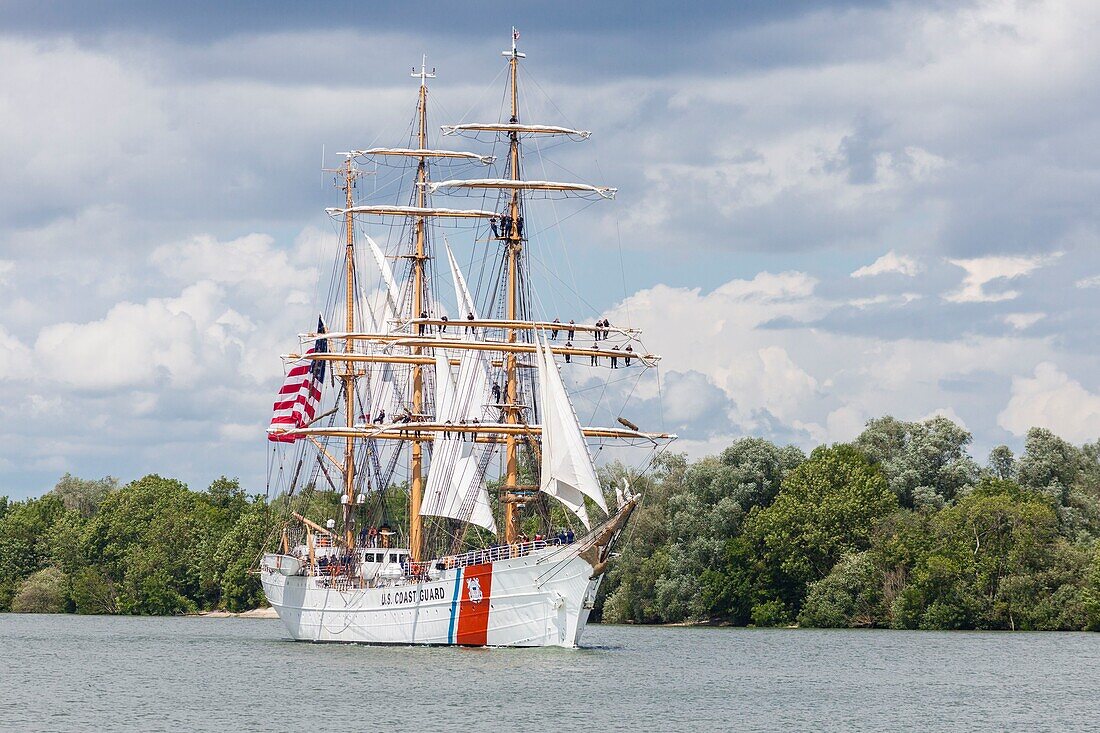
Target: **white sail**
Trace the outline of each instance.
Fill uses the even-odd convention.
[[[420,515],[448,517],[472,523],[496,533],[496,527],[488,494],[480,469],[483,448],[458,433],[452,435],[446,434],[435,440],[432,458],[420,511]],[[448,358],[442,355],[436,356],[436,421],[456,423],[477,416],[482,408],[486,382],[484,357],[476,354],[463,358],[457,386],[453,380]]]
[[[569,398],[558,367],[551,353],[548,342],[543,339],[543,378],[548,384],[548,396],[553,404],[552,414],[554,418],[550,428],[553,434],[551,458],[551,475],[543,478],[543,486],[550,481],[571,486],[593,500],[605,514],[609,512],[579,420]],[[536,338],[542,339],[537,333]]]
[[[449,242],[444,238],[445,247],[454,283],[460,318],[465,318],[466,314],[473,314],[474,318],[477,319],[477,312],[473,300],[458,264],[449,246]]]
[[[441,423],[453,419],[456,387],[452,374],[448,358],[442,354],[438,354],[435,358],[435,407],[437,418]]]
[[[463,124],[441,126],[441,133],[445,136],[463,132],[496,132],[524,134],[537,134],[564,135],[584,140],[589,138],[593,134],[589,131],[573,129],[560,126],[511,123],[467,123]]]
[[[372,149],[351,151],[349,154],[356,157],[389,156],[397,156],[423,158],[453,159],[477,161],[486,165],[490,165],[496,161],[496,156],[463,151],[439,150],[428,149],[392,148],[377,147]]]
[[[380,247],[371,237],[367,236],[366,239],[374,257],[385,287],[385,296],[381,315],[375,312],[368,301],[364,298],[370,327],[375,333],[389,333],[391,321],[397,317],[400,292],[389,263]],[[374,419],[382,410],[392,417],[396,411],[396,386],[392,365],[383,364],[376,374],[371,376],[369,402],[367,406],[369,415]]]
[[[387,305],[385,322],[381,324],[383,332],[389,332],[389,320],[396,317],[399,312],[400,292],[389,263],[380,247],[370,236],[365,236],[370,247],[386,287],[386,301]]]
[[[359,214],[367,214],[381,216],[419,217],[468,218],[494,218],[499,216],[498,212],[481,210],[461,210],[457,209],[392,205],[361,205],[348,208],[329,207],[324,210],[330,215]]]
[[[546,357],[539,336],[535,333],[536,365],[540,375],[539,386],[540,402],[542,411],[541,474],[542,479],[540,490],[556,498],[576,515],[588,530],[591,526],[584,503],[584,495],[574,487],[564,484],[559,484],[553,477],[554,440],[558,432],[549,427],[555,422],[553,399],[550,394],[549,381],[545,376],[547,369]]]
[[[429,192],[434,193],[441,189],[456,188],[468,188],[499,189],[573,193],[594,193],[606,199],[614,199],[618,189],[611,187],[589,185],[591,184],[526,180],[522,181],[511,179],[458,179],[436,182],[430,182],[425,184]]]
[[[542,420],[541,490],[559,500],[577,514],[586,527],[590,525],[584,505],[584,496],[590,497],[606,514],[608,510],[579,422],[567,395],[560,373],[547,344],[536,332],[535,340],[540,378],[540,389]]]

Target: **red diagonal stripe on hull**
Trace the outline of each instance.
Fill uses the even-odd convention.
[[[492,571],[492,563],[469,566],[464,569],[462,585],[460,610],[456,638],[456,643],[460,645],[483,646],[487,643],[487,632],[490,610]],[[471,587],[480,588],[481,598],[477,603],[471,599]]]

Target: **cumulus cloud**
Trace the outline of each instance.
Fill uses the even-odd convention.
[[[1091,441],[1100,438],[1100,394],[1089,391],[1051,362],[1043,362],[1036,366],[1032,375],[1014,377],[1012,381],[1011,397],[1008,403],[998,416],[998,424],[1015,435],[1024,435],[1032,426],[1045,427],[1073,442]]]
[[[31,358],[31,350],[11,334],[0,323],[0,380],[23,378],[28,374],[32,363]]]
[[[238,335],[248,323],[223,304],[223,290],[212,282],[204,281],[187,288],[176,298],[154,298],[142,303],[119,302],[101,319],[84,323],[59,323],[43,329],[35,342],[34,355],[37,366],[44,377],[79,390],[109,390],[166,385],[176,387],[189,387],[201,384],[201,377],[217,373],[241,346]]]
[[[865,298],[857,298],[847,301],[847,304],[855,308],[863,309],[878,305],[883,305],[902,306],[924,297],[918,293],[906,292],[896,295],[882,294]]]
[[[887,413],[913,420],[940,410],[952,410],[976,430],[995,427],[977,407],[996,394],[1001,379],[1006,383],[1022,364],[1036,364],[1054,353],[1049,343],[1038,338],[969,336],[953,340],[904,338],[887,341],[871,336],[829,333],[814,326],[820,316],[849,306],[848,301],[818,296],[811,276],[788,272],[781,287],[775,274],[731,281],[706,294],[696,289],[659,286],[636,293],[607,314],[614,323],[628,323],[643,330],[646,347],[664,356],[661,368],[697,372],[723,391],[729,401],[727,438],[740,434],[762,434],[803,444],[852,439],[867,419]],[[951,385],[969,379],[978,383],[962,396]],[[770,326],[779,320],[788,324],[779,330]],[[711,443],[688,448],[707,448]]]
[[[1082,289],[1089,288],[1100,287],[1100,275],[1097,275],[1080,279],[1074,282],[1076,287]]]
[[[1005,322],[1017,330],[1025,330],[1045,318],[1047,314],[1040,312],[1033,312],[1029,313],[1013,313],[1007,314],[1002,317]]]
[[[870,264],[859,268],[851,273],[852,278],[862,278],[891,273],[896,273],[913,278],[923,270],[923,266],[913,257],[906,255],[900,255],[891,250]]]
[[[966,273],[959,288],[942,296],[949,301],[959,303],[971,303],[996,302],[1015,299],[1021,294],[1016,290],[1008,290],[990,291],[987,286],[993,284],[1002,284],[998,281],[1009,281],[1028,275],[1060,255],[1056,254],[1051,256],[998,256],[967,259],[948,259],[949,263],[963,269]]]
[[[318,279],[317,267],[305,267],[291,261],[291,253],[275,247],[274,238],[269,235],[254,233],[226,242],[221,242],[211,235],[201,235],[184,242],[161,245],[151,253],[151,263],[173,277],[186,282],[205,280],[224,285],[239,286],[243,284],[285,292],[291,292],[304,286],[310,289]]]

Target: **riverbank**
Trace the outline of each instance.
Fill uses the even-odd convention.
[[[194,617],[211,618],[236,618],[259,619],[277,619],[278,617],[276,613],[272,607],[262,607],[243,612],[236,613],[220,610],[216,610],[187,615]]]

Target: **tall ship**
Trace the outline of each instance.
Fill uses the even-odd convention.
[[[272,469],[285,502],[286,520],[258,568],[266,597],[293,639],[319,642],[491,646],[578,646],[617,541],[641,499],[624,483],[601,482],[592,451],[612,444],[657,452],[676,436],[643,430],[622,416],[605,427],[582,425],[574,406],[569,369],[649,370],[659,361],[642,347],[639,332],[601,319],[586,324],[545,311],[537,290],[554,272],[535,272],[526,221],[533,202],[560,199],[613,200],[617,189],[580,183],[533,180],[524,175],[525,145],[542,154],[559,142],[587,140],[591,133],[559,124],[537,124],[521,119],[519,33],[514,30],[507,60],[507,86],[498,121],[448,124],[431,138],[464,139],[480,151],[429,142],[429,71],[425,62],[412,72],[420,86],[406,147],[375,147],[343,153],[338,178],[344,206],[330,209],[341,239],[327,302],[314,330],[299,335],[300,349],[283,357],[287,377],[277,398],[268,437],[272,444]],[[396,185],[376,185],[364,196],[361,177],[386,170]],[[460,268],[461,247],[470,252],[472,278]],[[460,195],[480,203],[475,209],[451,204]]]

